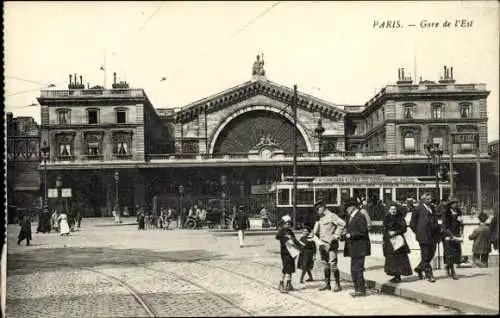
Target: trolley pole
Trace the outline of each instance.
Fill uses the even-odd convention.
[[[478,213],[482,213],[482,203],[481,182],[481,173],[480,152],[480,146],[479,137],[477,137],[477,144],[476,159],[477,157],[476,166],[476,177],[477,197],[477,207]]]
[[[297,85],[294,85],[294,94],[292,102],[293,116],[294,123],[293,132],[293,189],[293,193],[292,191],[293,197],[293,228],[296,229],[297,223],[297,132],[296,134],[297,128]]]
[[[451,133],[451,131],[449,131],[448,139],[449,141],[449,172],[450,192],[450,197],[454,197],[454,180],[453,161],[453,141]]]

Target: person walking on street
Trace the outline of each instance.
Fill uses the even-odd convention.
[[[476,266],[481,267],[488,267],[489,254],[491,251],[491,244],[490,240],[491,234],[489,226],[486,223],[488,217],[486,213],[482,212],[478,216],[480,223],[478,227],[474,229],[472,234],[469,236],[469,240],[474,240],[472,249],[473,257],[473,262]]]
[[[69,236],[70,232],[70,228],[68,222],[68,218],[67,214],[63,211],[62,211],[59,216],[58,218],[60,226],[60,235],[63,236]]]
[[[358,204],[355,198],[350,198],[345,203],[345,207],[347,211],[348,217],[345,233],[342,237],[346,241],[344,251],[344,256],[351,258],[351,275],[355,291],[350,295],[354,297],[366,296],[366,288],[364,275],[365,265],[365,257],[371,255],[371,247],[367,222],[366,217],[359,211]]]
[[[326,208],[325,203],[320,199],[315,205],[319,219],[314,225],[313,234],[315,237],[316,248],[318,249],[317,257],[319,257],[323,266],[325,285],[319,289],[322,291],[331,290],[331,274],[333,273],[335,283],[334,292],[338,292],[341,290],[340,281],[340,273],[338,267],[338,253],[339,243],[338,241],[346,226],[346,222],[337,215]]]
[[[492,244],[494,249],[497,250],[499,249],[498,244],[499,246],[499,232],[498,213],[498,206],[497,204],[497,209],[493,217],[490,222],[489,226],[491,239],[490,240]]]
[[[240,248],[244,246],[245,229],[246,230],[250,228],[250,226],[248,217],[246,214],[243,206],[240,206],[238,212],[235,216],[233,223],[234,230],[237,230],[239,239]]]
[[[415,208],[410,221],[410,227],[415,234],[417,240],[420,246],[421,256],[421,261],[415,269],[419,279],[424,279],[423,273],[424,273],[429,282],[435,282],[435,280],[430,262],[435,255],[437,244],[439,242],[441,234],[441,230],[436,213],[431,206],[432,197],[430,193],[426,193],[421,196],[421,203]]]
[[[444,262],[446,266],[447,275],[455,280],[459,279],[456,275],[454,265],[461,263],[462,255],[461,247],[463,228],[462,212],[458,209],[458,200],[454,198],[449,198],[445,206],[443,218],[444,242],[443,240],[444,254]]]
[[[57,210],[54,210],[51,217],[51,226],[54,231],[57,232],[59,231],[59,227],[58,214]]]
[[[138,209],[137,212],[138,230],[145,230],[145,221],[146,217],[142,209]]]
[[[20,225],[21,225],[20,232],[19,232],[17,244],[20,245],[20,243],[24,240],[26,240],[27,244],[25,245],[29,246],[30,244],[30,240],[32,240],[31,223],[30,218],[28,215],[24,215],[21,220]]]
[[[403,209],[398,207],[395,203],[388,203],[388,211],[383,220],[383,252],[385,259],[384,272],[390,276],[395,276],[389,281],[393,283],[401,283],[401,276],[408,276],[413,274],[408,255],[411,252],[404,236],[407,230],[407,226],[404,217],[405,217]]]
[[[280,292],[285,293],[295,290],[291,283],[292,275],[295,271],[295,258],[297,255],[292,255],[291,252],[298,252],[297,246],[300,244],[297,240],[291,228],[292,226],[292,220],[290,216],[286,215],[282,217],[281,222],[282,223],[278,228],[275,238],[280,241],[280,252],[282,263],[282,276],[278,288]]]

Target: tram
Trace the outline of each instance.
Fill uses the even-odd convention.
[[[297,224],[310,225],[314,223],[315,215],[313,209],[315,202],[320,199],[324,201],[327,207],[342,215],[341,205],[345,198],[352,197],[365,198],[373,202],[380,200],[384,202],[391,201],[403,202],[409,198],[417,199],[425,192],[435,193],[436,185],[435,177],[391,176],[369,174],[371,175],[344,175],[317,177],[297,177]],[[286,214],[292,216],[293,204],[293,177],[284,177],[282,181],[273,183],[269,192],[275,198],[276,210],[279,217]],[[439,194],[440,200],[449,196],[450,190],[450,182],[439,182]]]

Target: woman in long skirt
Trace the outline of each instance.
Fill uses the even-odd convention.
[[[59,228],[58,215],[57,211],[55,210],[52,215],[51,217],[52,229],[54,229],[55,232],[58,232]]]
[[[70,228],[68,223],[68,219],[67,215],[63,212],[62,211],[58,218],[59,221],[60,235],[64,235],[69,236],[70,232]]]
[[[461,247],[461,234],[463,230],[462,215],[461,211],[457,208],[458,199],[450,198],[446,204],[444,215],[444,220],[443,224],[444,230],[444,240],[443,244],[444,250],[444,262],[446,265],[447,275],[455,280],[459,279],[456,275],[454,265],[461,263],[461,258],[462,254]]]
[[[403,234],[407,231],[407,226],[402,212],[395,203],[388,204],[388,212],[385,217],[383,223],[383,251],[385,259],[384,271],[387,275],[394,276],[390,281],[394,283],[398,283],[401,282],[401,276],[407,276],[412,275],[412,269],[410,264],[408,254],[411,253]],[[395,251],[392,240],[397,236],[401,236],[397,238],[404,240],[402,246],[397,246]]]

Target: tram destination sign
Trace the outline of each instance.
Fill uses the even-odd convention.
[[[479,137],[477,133],[456,133],[452,135],[454,145],[455,144],[468,144],[477,143],[478,141],[478,137]]]
[[[381,175],[361,176],[363,175],[351,175],[349,176],[321,177],[315,178],[312,184],[365,184],[369,185],[376,184],[409,184],[422,183],[417,177],[397,177]]]

